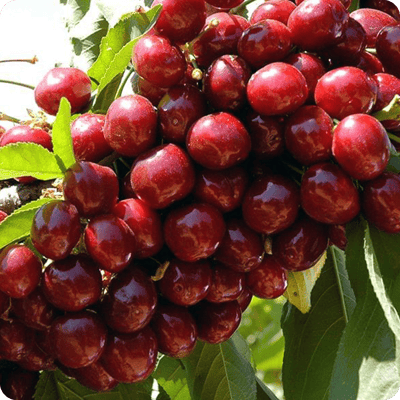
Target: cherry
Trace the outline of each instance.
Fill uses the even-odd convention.
[[[110,212],[112,208],[116,203],[118,198],[119,186],[118,178],[111,168],[90,162],[78,161],[65,172],[63,183],[63,190],[65,199],[74,205],[78,210],[81,217],[91,217],[100,214]]]
[[[228,168],[236,165],[247,158],[251,148],[251,142],[250,137],[244,125],[238,118],[227,112],[218,112],[202,117],[193,124],[188,132],[186,139],[186,145],[190,156],[198,163],[206,168],[220,170]]]
[[[153,105],[153,106],[157,106],[161,99],[165,95],[169,88],[162,88],[149,82],[135,73],[132,79],[132,88],[135,93],[141,95],[149,100]]]
[[[222,343],[230,338],[239,326],[241,319],[241,309],[237,300],[221,303],[211,303],[207,301],[202,301],[190,309],[196,321],[198,328],[198,335],[199,339],[208,343],[215,344]]]
[[[391,73],[400,79],[400,70],[399,66],[400,58],[400,25],[398,22],[397,25],[384,27],[379,31],[376,42],[376,49],[377,55],[385,68],[385,72]]]
[[[102,281],[101,274],[96,263],[84,254],[78,255],[71,255],[62,260],[55,261],[48,265],[43,273],[42,286],[42,290],[49,302],[59,309],[73,312],[82,310],[89,305],[93,304],[99,300],[102,288]]]
[[[187,84],[185,85],[178,85],[171,88],[168,91],[161,99],[158,105],[159,131],[165,141],[177,143],[185,143],[186,134],[192,124],[198,119],[206,114],[206,105],[203,93],[197,87]]]
[[[173,46],[168,38],[153,34],[147,34],[140,38],[135,45],[133,49],[132,62],[136,72],[146,80],[154,85],[161,87],[170,87],[178,84],[185,75],[186,67],[186,62],[182,53],[178,47]]]
[[[1,318],[6,315],[6,314],[9,310],[11,306],[11,298],[3,292],[0,291],[0,318]]]
[[[102,300],[101,310],[107,325],[119,332],[128,333],[135,332],[145,327],[150,321],[155,311],[157,303],[157,295],[154,283],[148,275],[141,270],[139,266],[133,264],[117,275],[110,282],[107,293]]]
[[[398,8],[393,2],[386,0],[367,0],[365,5],[366,7],[376,9],[384,12],[390,15],[398,21],[400,21],[400,13]]]
[[[72,373],[72,377],[76,379],[82,385],[97,392],[104,392],[109,391],[116,387],[119,382],[108,374],[100,362],[101,361],[97,361],[85,367],[70,370]]]
[[[4,395],[11,399],[18,400],[31,400],[34,398],[35,388],[39,380],[39,372],[29,371],[23,368],[18,368],[7,372],[2,378],[1,385],[1,389]]]
[[[295,45],[306,51],[318,51],[328,46],[333,45],[339,42],[348,24],[349,15],[342,3],[338,0],[310,0],[300,3],[290,15],[287,24],[292,34],[292,40]]]
[[[234,270],[240,272],[247,272],[257,267],[262,261],[264,254],[264,247],[261,235],[257,233],[247,226],[242,219],[228,219],[226,226],[226,232],[214,256],[219,261]]]
[[[71,134],[74,152],[76,159],[85,161],[98,162],[107,156],[112,153],[112,149],[106,141],[103,132],[105,121],[105,116],[100,114],[91,114],[87,113],[82,115],[75,119],[71,125]]]
[[[36,249],[43,255],[48,258],[55,260],[66,258],[79,241],[81,234],[81,227],[79,214],[77,208],[72,204],[65,201],[57,200],[46,204],[39,208],[34,217],[31,228],[31,240]]]
[[[182,261],[177,259],[172,259],[162,279],[158,283],[158,288],[163,296],[173,303],[183,306],[190,306],[197,303],[206,297],[211,284],[212,274],[208,260],[203,260],[191,263]]]
[[[25,352],[23,357],[18,363],[19,366],[27,370],[32,371],[55,370],[56,368],[54,362],[54,358],[43,351],[38,345],[35,340],[30,349]]]
[[[246,86],[251,75],[251,71],[247,62],[241,57],[234,55],[223,55],[213,61],[206,73],[204,79],[203,88],[206,98],[216,110],[227,111],[237,111],[245,106],[247,100],[246,95]]]
[[[128,157],[134,157],[151,148],[156,141],[157,115],[155,109],[148,99],[138,94],[134,94],[120,97],[113,101],[108,110],[105,119],[104,132],[104,137],[109,146],[116,151],[121,154]]]
[[[36,87],[34,93],[36,104],[46,112],[51,115],[56,115],[58,111],[59,105],[62,97],[65,97],[71,105],[71,110],[72,114],[78,113],[88,106],[91,95],[91,81],[87,74],[81,70],[76,68],[59,68],[50,69]]]
[[[329,160],[332,154],[331,148],[332,144],[333,121],[323,109],[317,106],[302,106],[286,120],[285,129],[285,141],[286,147],[295,159],[304,165],[310,165],[321,161],[325,161]]]
[[[113,214],[125,221],[134,234],[136,243],[135,257],[141,259],[151,257],[160,251],[164,242],[161,220],[159,214],[140,199],[126,199],[117,203],[112,210]]]
[[[371,75],[384,72],[384,68],[379,58],[372,54],[367,51],[363,51],[358,58],[357,58],[350,64],[358,68]]]
[[[384,172],[375,179],[374,179],[365,183],[361,197],[362,207],[367,220],[381,230],[388,233],[400,233],[400,200],[398,195],[400,188],[400,179],[399,175],[392,172]]]
[[[257,232],[267,234],[273,234],[283,230],[290,226],[297,218],[300,202],[299,190],[296,184],[290,179],[282,175],[267,175],[257,179],[250,187],[245,194],[242,206],[243,218],[248,226]]]
[[[263,67],[253,74],[248,83],[247,90],[248,101],[253,109],[260,114],[270,116],[288,114],[293,112],[302,105],[306,101],[308,94],[307,82],[301,72],[293,66],[283,62],[274,62]]]
[[[323,75],[318,82],[315,88],[315,101],[317,105],[323,109],[333,118],[342,119],[352,114],[361,113],[367,113],[371,111],[376,101],[377,95],[377,86],[374,80],[366,73],[357,67],[347,66],[334,69]]]
[[[42,263],[35,253],[26,246],[21,244],[11,244],[4,248],[0,254],[0,290],[12,298],[22,298],[28,296],[38,285],[40,280],[42,269]]]
[[[246,277],[246,285],[251,294],[255,295],[257,297],[267,299],[273,299],[282,295],[286,290],[288,284],[287,277],[287,273],[280,263],[278,258],[274,255],[267,255],[259,266],[255,269],[249,272]]]
[[[109,333],[106,346],[100,361],[106,372],[119,382],[132,383],[144,380],[152,373],[156,365],[158,349],[157,340],[155,334],[151,328],[147,326],[139,332],[126,334],[120,333]]]
[[[193,193],[194,197],[200,202],[204,202],[212,205],[219,209],[223,213],[231,211],[239,207],[241,203],[248,184],[248,175],[245,169],[240,166],[236,166],[220,171],[216,171],[205,169],[200,170],[197,175]]]
[[[5,211],[0,210],[0,224],[8,215]]]
[[[194,349],[197,339],[197,326],[192,316],[187,308],[173,304],[159,304],[157,310],[151,322],[151,326],[156,335],[158,344],[158,350],[170,357],[179,358],[187,357]]]
[[[131,174],[131,183],[133,190],[137,196],[152,208],[159,209],[166,208],[176,201],[185,198],[192,190],[194,185],[195,175],[194,168],[189,156],[183,148],[171,143],[158,146],[140,155],[135,161],[132,167]]]
[[[33,342],[34,338],[32,334],[33,330],[29,328],[19,321],[10,319],[6,320],[0,319],[0,356],[7,360],[17,362],[23,359],[25,353],[31,350],[33,346]]]
[[[251,302],[253,296],[249,289],[248,289],[246,285],[243,289],[242,293],[240,295],[237,299],[237,303],[238,302],[241,309],[242,313],[247,309]]]
[[[390,141],[384,128],[380,122],[372,116],[364,114],[354,114],[345,118],[336,126],[333,137],[332,150],[334,156],[341,167],[352,177],[359,180],[366,180],[373,179],[380,175],[385,169],[390,159]]]
[[[272,19],[266,19],[252,25],[244,31],[238,42],[238,54],[254,69],[258,69],[271,62],[280,61],[288,55],[292,47],[291,33],[288,27],[282,22]]]
[[[215,7],[223,9],[230,9],[239,6],[245,0],[207,0],[207,3]]]
[[[73,368],[79,368],[87,366],[97,361],[103,353],[106,344],[107,330],[106,326],[101,318],[94,312],[86,310],[75,313],[68,313],[55,319],[50,328],[50,336],[54,352],[59,362],[68,367]]]
[[[131,261],[135,253],[136,247],[136,241],[133,233],[127,224],[121,219],[112,214],[103,214],[91,219],[84,231],[84,239],[87,252],[98,265],[103,269],[110,272],[118,272],[125,268]]]
[[[328,244],[328,233],[326,225],[317,222],[308,217],[304,217],[299,219],[290,227],[276,236],[273,241],[272,250],[273,254],[284,269],[295,271],[300,271],[308,269],[315,265],[327,248]]]
[[[336,246],[342,250],[344,251],[347,247],[346,226],[345,224],[339,224],[337,225],[329,225],[328,227],[328,231],[329,243]]]
[[[222,239],[225,232],[225,223],[221,213],[214,206],[204,203],[193,203],[171,211],[167,216],[164,225],[164,236],[166,244],[175,256],[181,260],[191,262],[206,258],[215,253]]]
[[[256,8],[253,12],[250,19],[250,23],[253,25],[263,20],[270,19],[276,20],[281,22],[286,25],[289,17],[292,12],[296,7],[292,1],[286,0],[270,0],[267,2],[263,3]]]
[[[301,194],[301,205],[305,212],[312,218],[320,222],[328,224],[344,224],[350,221],[357,216],[360,210],[360,203],[359,194],[351,179],[339,166],[327,162],[313,165],[307,170],[303,176],[300,192]]]

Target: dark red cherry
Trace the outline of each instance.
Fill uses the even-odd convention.
[[[34,371],[29,371],[20,367],[6,372],[2,378],[1,385],[1,391],[7,398],[17,400],[33,400],[35,392],[35,388],[39,380],[39,373]]]
[[[106,342],[107,332],[106,326],[100,316],[93,312],[85,310],[77,313],[68,313],[63,316],[58,317],[52,324],[50,330],[50,337],[55,354],[59,362],[68,367],[73,368],[80,368],[91,364],[97,361],[103,353]]]
[[[32,242],[35,247],[41,254],[50,259],[55,260],[62,259],[68,256],[79,241],[81,234],[81,230],[80,217],[77,208],[72,204],[66,201],[56,200],[40,207],[36,213],[33,220],[30,233]]]
[[[381,61],[376,55],[372,54],[367,51],[363,51],[355,60],[350,63],[353,66],[358,68],[371,75],[384,72],[384,68]]]
[[[344,224],[356,217],[360,210],[360,205],[359,194],[351,179],[339,166],[327,162],[313,165],[307,170],[303,176],[300,192],[301,194],[301,205],[305,212],[312,218],[320,222],[330,224]]]
[[[390,159],[390,141],[385,129],[379,121],[370,115],[364,114],[353,114],[343,119],[336,127],[334,131],[332,147],[333,154],[340,166],[352,177],[359,180],[368,180],[373,179],[380,175],[385,169]]]
[[[3,315],[4,317],[9,310],[11,306],[11,298],[3,292],[0,291],[0,319]]]
[[[116,387],[119,382],[108,374],[99,360],[85,367],[74,369],[70,369],[70,372],[72,372],[72,377],[76,379],[79,383],[88,388],[97,392],[104,392],[109,391]]]
[[[213,344],[222,343],[230,338],[239,326],[241,319],[241,309],[237,300],[221,303],[211,303],[207,301],[202,301],[190,309],[196,321],[198,328],[198,336],[200,340]]]
[[[14,320],[10,319],[6,320],[0,319],[0,357],[1,357],[7,360],[16,362],[21,360],[26,352],[30,351],[33,347],[34,336],[33,335],[33,330],[29,328],[21,322],[15,319]]]
[[[225,223],[220,211],[213,206],[205,203],[194,203],[171,211],[167,216],[164,225],[164,236],[166,244],[175,256],[181,260],[191,262],[206,258],[214,254],[220,243],[225,232]]]
[[[226,112],[219,112],[204,116],[195,122],[191,127],[186,138],[186,145],[190,156],[198,163],[207,169],[222,170],[236,165],[247,158],[251,148],[251,142],[250,137],[244,125],[238,118],[231,114]]]
[[[203,260],[191,263],[176,259],[172,259],[162,279],[158,283],[158,287],[162,295],[169,300],[177,305],[188,306],[194,305],[206,297],[211,283],[212,275],[209,262],[207,260]]]
[[[286,0],[270,0],[259,5],[253,12],[250,19],[250,24],[255,24],[263,20],[270,19],[276,20],[281,22],[287,25],[288,18],[296,6],[292,1]]]
[[[40,348],[35,339],[32,345],[25,353],[23,357],[18,363],[19,366],[27,370],[32,371],[55,370],[56,368],[54,362],[54,358],[50,355],[46,353]]]
[[[247,309],[251,302],[253,296],[249,289],[245,286],[240,296],[237,298],[237,302],[238,302],[241,309],[242,313]]]
[[[114,276],[109,285],[108,290],[102,301],[101,309],[106,323],[113,329],[119,332],[129,333],[138,331],[146,326],[150,321],[155,311],[157,303],[157,294],[154,283],[148,275],[142,271],[138,265],[133,264],[118,274]]]
[[[158,349],[157,340],[155,334],[151,328],[147,326],[139,332],[126,334],[120,333],[110,333],[107,338],[107,343],[103,354],[100,361],[106,372],[119,382],[132,383],[145,380],[154,370],[156,365]]]
[[[112,208],[116,203],[118,198],[119,186],[118,178],[113,170],[109,167],[90,162],[79,161],[65,172],[63,183],[63,191],[66,200],[75,205],[81,217],[91,217],[96,215],[110,212]]]
[[[334,245],[344,251],[346,249],[348,240],[347,241],[346,232],[346,225],[344,224],[339,224],[337,225],[329,225],[328,227],[328,231],[329,243]]]
[[[185,150],[174,144],[169,144],[161,145],[141,154],[135,161],[132,167],[131,174],[131,182],[132,188],[137,196],[152,208],[159,209],[167,207],[176,201],[184,198],[192,191],[194,184],[195,176],[193,164]]]
[[[100,271],[98,265],[91,259],[85,255],[81,254],[79,255],[71,255],[62,260],[55,261],[48,265],[43,273],[42,286],[42,290],[49,302],[59,309],[72,312],[79,311],[99,300],[102,288],[102,280]]]
[[[135,73],[132,79],[132,88],[135,93],[141,95],[146,98],[156,107],[163,96],[165,95],[169,88],[162,88],[147,81],[136,73]]]
[[[103,131],[105,140],[112,149],[125,156],[130,157],[134,157],[151,148],[154,144],[156,140],[157,116],[156,112],[151,102],[146,98],[138,94],[122,96],[112,102],[107,112]]]
[[[365,4],[366,7],[376,9],[384,12],[390,15],[398,21],[400,21],[400,12],[398,8],[392,1],[386,0],[367,0]]]
[[[250,186],[245,195],[242,205],[243,218],[248,226],[257,232],[267,234],[273,234],[283,230],[290,226],[297,218],[300,202],[299,190],[296,184],[290,179],[281,175],[267,175],[258,179]]]
[[[71,114],[79,112],[87,106],[91,97],[91,81],[87,74],[81,70],[76,68],[63,68],[59,67],[49,70],[36,87],[34,93],[36,104],[46,112],[51,115],[56,115],[60,104],[61,98],[64,97],[68,100],[71,106]]]
[[[117,203],[113,210],[113,214],[125,221],[134,234],[136,243],[135,257],[140,259],[150,257],[156,254],[162,248],[164,241],[161,220],[159,214],[140,199],[134,199],[132,198],[123,200]]]
[[[26,246],[19,244],[11,244],[4,248],[0,254],[0,290],[12,298],[22,298],[28,296],[38,285],[40,280],[42,269],[42,263],[35,253]]]
[[[290,227],[273,238],[272,253],[284,269],[295,271],[300,271],[308,269],[315,265],[327,248],[328,244],[328,231],[326,225],[319,223],[308,217],[304,217],[299,219]]]
[[[186,307],[179,306],[174,304],[160,304],[151,322],[151,326],[156,335],[158,344],[158,350],[170,357],[179,358],[187,357],[193,350],[196,344],[197,338],[197,326],[192,316]]]
[[[118,272],[125,268],[130,263],[134,256],[136,249],[136,243],[134,234],[129,227],[123,220],[112,214],[103,214],[91,219],[85,229],[84,234],[84,238],[86,249],[91,258],[96,261],[100,268],[110,272]]]
[[[251,294],[255,295],[257,297],[267,299],[273,299],[282,295],[285,291],[288,285],[287,278],[287,273],[280,263],[278,257],[267,255],[259,266],[255,269],[249,272],[246,276],[246,285]]]
[[[383,28],[379,33],[377,37],[376,44],[376,49],[377,55],[385,68],[385,71],[377,71],[380,72],[384,72],[391,73],[400,79],[400,23],[397,23],[397,25],[389,26]]]
[[[230,9],[239,6],[245,0],[207,0],[207,3],[215,7],[223,9]]]

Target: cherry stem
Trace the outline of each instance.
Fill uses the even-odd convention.
[[[400,120],[400,96],[396,94],[388,105],[381,110],[376,112],[371,116],[375,117],[377,120],[381,121],[388,120]]]
[[[257,0],[245,0],[243,3],[236,7],[229,10],[229,13],[234,14],[240,14],[246,6],[252,3]]]
[[[17,123],[21,123],[21,120],[18,119],[7,115],[7,114],[0,112],[0,120],[5,121],[7,121]]]
[[[6,83],[15,85],[24,87],[34,90],[35,88],[34,86],[18,82],[13,81],[5,80],[0,79],[0,83]]]
[[[17,62],[26,62],[31,64],[35,64],[38,60],[38,59],[35,55],[33,58],[29,59],[14,59],[4,60],[0,60],[0,63]]]
[[[299,168],[298,168],[295,166],[287,162],[282,160],[282,163],[289,168],[294,171],[301,175],[305,174],[304,173],[304,171]]]
[[[391,140],[396,142],[399,143],[400,143],[400,137],[397,136],[391,133],[387,132],[388,136]]]

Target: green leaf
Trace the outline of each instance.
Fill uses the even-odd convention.
[[[43,147],[37,144],[20,142],[18,143],[10,144],[0,148],[0,180],[4,180],[19,177],[31,176],[41,180],[48,180],[63,177],[63,172],[58,163],[55,155]]]
[[[105,114],[111,104],[114,100],[119,88],[123,74],[117,74],[113,79],[101,92],[101,93],[96,96],[95,102],[93,106],[93,111],[96,113]]]
[[[275,395],[260,379],[256,377],[257,393],[257,400],[279,400]]]
[[[40,199],[26,204],[15,211],[3,220],[0,224],[0,249],[10,244],[25,238],[29,236],[33,219],[36,212],[41,206],[54,200],[51,199],[46,199]]]
[[[391,172],[398,173],[400,173],[400,154],[392,154],[390,158],[389,163],[386,169],[387,170]]]
[[[43,371],[40,375],[39,380],[36,386],[34,397],[35,400],[53,400],[58,399],[58,395],[57,384],[54,375],[53,371]]]
[[[289,303],[285,305],[282,317],[282,326],[285,338],[285,351],[283,367],[283,385],[286,400],[326,400],[330,388],[333,368],[340,339],[347,322],[354,309],[355,303],[354,295],[349,284],[348,277],[346,272],[343,252],[333,246],[328,249],[327,260],[311,295],[312,306],[308,314],[303,314],[295,307]],[[342,399],[348,400],[348,397],[339,397],[335,400]]]
[[[59,164],[61,163],[64,172],[74,164],[76,163],[71,135],[70,125],[71,117],[71,108],[70,104],[66,98],[62,98],[56,118],[53,124],[52,134],[53,152],[59,160]]]
[[[198,342],[196,347],[192,354],[182,360],[187,372],[187,378],[191,395],[193,400],[256,400],[256,384],[254,372],[250,364],[238,351],[235,347],[231,339],[223,343],[214,345],[206,343]]]

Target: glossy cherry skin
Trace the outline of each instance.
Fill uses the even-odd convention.
[[[286,25],[289,17],[292,12],[296,7],[292,1],[286,0],[270,0],[267,2],[263,3],[257,7],[251,15],[250,22],[252,25],[257,23],[263,20],[270,19],[276,20],[281,22]]]
[[[31,239],[35,247],[41,254],[50,259],[55,260],[66,258],[79,241],[81,234],[81,230],[80,217],[77,208],[72,204],[65,201],[57,200],[46,204],[39,208],[34,217],[31,228]]]
[[[314,95],[316,104],[327,112],[333,118],[342,119],[352,114],[361,113],[367,113],[371,111],[376,101],[377,95],[377,86],[374,80],[366,73],[357,67],[347,66],[334,69],[328,72],[321,77],[316,86]]]
[[[339,224],[337,225],[330,225],[328,226],[328,230],[329,244],[335,245],[339,248],[344,251],[346,249],[348,241],[346,235],[346,225],[344,224]]]
[[[106,141],[103,132],[105,121],[105,116],[100,114],[88,114],[84,114],[75,119],[71,125],[71,134],[74,152],[76,159],[85,161],[98,162],[107,156],[112,153],[112,149]]]
[[[163,226],[165,242],[174,255],[182,261],[194,262],[208,257],[214,254],[223,237],[225,230],[225,223],[220,211],[213,206],[205,203],[194,203],[171,211],[167,216]]]
[[[161,87],[171,87],[179,83],[185,74],[186,68],[186,62],[182,53],[178,47],[173,46],[168,38],[153,34],[154,35],[147,34],[140,38],[134,46],[132,58],[132,62],[137,73],[152,84]]]
[[[283,230],[290,226],[297,218],[300,202],[299,190],[296,184],[288,178],[281,175],[268,175],[257,179],[249,188],[245,194],[242,206],[243,218],[248,226],[257,232],[267,234],[273,234]]]
[[[230,338],[239,326],[241,319],[241,309],[237,300],[221,303],[211,303],[207,301],[202,301],[190,309],[196,321],[198,328],[198,338],[206,343],[217,344],[222,343]]]
[[[384,27],[379,33],[377,37],[376,43],[376,47],[377,55],[385,68],[385,72],[391,73],[400,79],[400,69],[399,65],[400,59],[400,25],[398,22],[397,25]]]
[[[71,113],[74,114],[85,108],[89,103],[91,95],[91,81],[87,74],[81,70],[76,68],[60,68],[50,69],[36,87],[34,93],[36,104],[46,112],[51,115],[56,115],[60,104],[61,98],[64,97],[68,100],[71,106]]]
[[[42,290],[49,302],[59,309],[67,311],[74,312],[82,310],[86,307],[98,301],[100,297],[102,288],[102,280],[100,271],[97,264],[91,259],[85,255],[81,254],[79,255],[71,255],[65,259],[61,260],[55,261],[47,266],[43,274],[42,285]]]
[[[209,67],[205,75],[203,83],[203,88],[206,98],[216,110],[227,111],[236,111],[240,109],[245,105],[247,100],[246,95],[246,86],[251,75],[251,71],[247,62],[242,58],[236,55],[224,55],[214,60]]]
[[[132,188],[137,196],[152,208],[157,209],[166,208],[176,201],[185,198],[192,190],[194,185],[195,175],[193,164],[185,150],[173,143],[158,146],[140,155],[135,161],[132,167],[131,174],[131,182]]]
[[[294,158],[304,165],[310,165],[321,161],[325,161],[329,160],[332,154],[333,122],[329,115],[321,108],[317,106],[302,106],[286,120],[284,137],[287,150],[291,153]]]
[[[260,68],[271,62],[280,61],[288,55],[292,47],[291,33],[287,26],[283,23],[273,19],[266,19],[253,24],[245,30],[238,42],[238,54],[255,70]]]
[[[287,25],[292,34],[292,40],[295,45],[306,51],[318,51],[328,46],[333,45],[339,42],[348,24],[349,14],[339,0],[313,0],[303,2],[290,14]]]
[[[18,368],[10,371],[7,371],[1,382],[1,390],[4,395],[11,399],[20,400],[33,400],[35,392],[35,388],[39,380],[39,372],[29,371],[23,368]]]
[[[187,357],[193,350],[197,341],[197,326],[194,319],[186,307],[176,305],[166,303],[168,304],[160,304],[151,322],[151,326],[156,335],[158,344],[158,350],[162,353],[174,358],[180,358]]]
[[[251,302],[253,296],[249,289],[245,286],[241,294],[236,300],[238,302],[241,309],[242,313],[247,309]]]
[[[147,258],[153,256],[161,250],[164,242],[161,220],[159,214],[140,199],[130,199],[120,200],[112,210],[113,214],[125,221],[134,234],[136,245],[135,258]]]
[[[308,94],[308,89],[306,80],[300,71],[291,65],[283,62],[274,62],[263,67],[253,74],[248,83],[247,88],[247,94],[248,100],[252,108],[257,112],[263,115],[271,116],[276,115],[290,114],[306,102]]]
[[[98,360],[104,351],[107,335],[107,328],[100,316],[93,312],[85,310],[77,313],[68,313],[63,316],[58,317],[52,324],[50,330],[50,336],[54,352],[59,362],[68,367],[73,368],[79,368],[84,367]]]
[[[162,279],[158,283],[158,287],[162,295],[170,301],[175,304],[183,306],[189,306],[194,305],[206,297],[211,284],[212,274],[209,262],[207,260],[203,260],[191,263],[182,261],[177,259],[172,259]]]
[[[33,342],[34,338],[33,334],[33,330],[29,328],[21,322],[15,319],[14,320],[10,319],[6,320],[0,319],[0,329],[1,333],[0,338],[0,356],[5,359],[10,361],[17,362],[21,360],[24,357],[25,353],[31,350],[33,346]]]
[[[239,6],[245,0],[207,0],[207,3],[213,6],[214,7],[224,9],[230,9]]]
[[[398,195],[400,187],[400,179],[399,175],[392,172],[385,172],[373,180],[366,182],[361,196],[362,208],[367,220],[381,230],[388,233],[400,233],[400,200]]]
[[[215,254],[215,258],[232,269],[239,272],[247,272],[257,267],[262,261],[264,254],[264,246],[261,235],[247,226],[242,219],[231,219],[227,221],[226,227],[226,232]]]
[[[154,283],[148,275],[142,271],[138,265],[133,264],[117,275],[111,280],[107,293],[103,298],[101,307],[104,318],[108,326],[119,332],[126,333],[135,332],[145,327],[150,321],[154,314],[157,303],[157,294]]]
[[[248,175],[245,169],[240,166],[237,166],[220,171],[217,171],[205,169],[200,170],[197,175],[193,194],[198,201],[208,203],[214,206],[224,213],[231,211],[239,207],[242,201],[243,196],[248,184]]]
[[[363,51],[354,61],[350,63],[351,65],[356,67],[371,75],[384,72],[384,68],[382,63],[378,57],[372,54],[367,51]]]
[[[269,299],[273,299],[282,295],[285,291],[288,285],[287,274],[285,270],[280,263],[278,257],[269,255],[267,255],[259,266],[255,269],[246,274],[246,286],[252,295],[260,298]]]
[[[244,125],[238,118],[231,114],[226,112],[219,112],[203,116],[193,124],[188,132],[186,139],[186,144],[189,154],[194,160],[205,168],[217,170],[222,170],[236,165],[247,158],[251,148],[251,142],[250,137]]]
[[[132,261],[136,248],[136,241],[133,233],[127,224],[121,219],[112,214],[103,214],[91,219],[85,229],[84,234],[85,245],[88,253],[92,258],[100,267],[100,268],[113,273],[118,272],[125,268]]]
[[[225,54],[237,54],[237,43],[244,30],[248,28],[250,24],[244,17],[224,12],[217,12],[207,17],[206,21],[200,35],[192,41],[193,53],[196,57],[196,61],[200,67],[207,67],[217,58]],[[211,21],[219,21],[216,27]]]
[[[299,219],[290,227],[273,238],[272,253],[284,269],[295,271],[300,271],[308,269],[315,265],[327,248],[328,244],[328,233],[327,226],[316,221],[308,217],[304,217]]]
[[[212,282],[206,298],[207,301],[214,303],[220,303],[238,299],[244,289],[246,276],[244,272],[235,271],[221,263],[217,262],[213,264],[212,273]]]
[[[40,280],[42,269],[42,263],[35,253],[26,246],[19,244],[11,244],[4,248],[0,254],[0,290],[12,298],[22,298],[28,296],[38,285]]]
[[[104,137],[109,146],[116,151],[121,154],[128,157],[134,157],[151,148],[156,141],[157,115],[155,109],[148,99],[138,94],[134,94],[117,98],[111,104],[106,115],[104,129]]]
[[[163,96],[158,104],[159,132],[165,141],[176,143],[185,143],[186,134],[192,124],[198,119],[206,114],[206,105],[204,95],[196,86],[188,85],[178,85],[169,89],[167,93]]]
[[[365,4],[366,7],[376,9],[384,12],[390,15],[398,21],[400,21],[400,12],[398,8],[392,1],[386,0],[367,0]]]
[[[329,163],[319,163],[310,167],[303,176],[300,190],[301,198],[301,205],[305,212],[312,218],[320,222],[328,224],[344,224],[356,217],[360,210],[360,203],[359,194],[351,179],[339,166]]]
[[[91,217],[99,214],[108,213],[116,203],[118,198],[119,186],[118,178],[115,173],[111,168],[90,162],[79,161],[65,172],[63,183],[63,190],[65,199],[74,205],[78,210],[81,217]]]
[[[34,340],[33,344],[24,354],[23,358],[17,362],[19,366],[27,370],[32,371],[55,370],[56,368],[54,362],[54,358],[50,355],[44,352],[38,345],[36,340]]]
[[[390,141],[386,132],[382,124],[372,116],[364,114],[353,114],[343,119],[336,127],[334,131],[332,146],[332,151],[334,156],[341,167],[352,177],[359,180],[368,180],[373,179],[380,175],[385,169],[390,159]]]
[[[156,336],[152,329],[148,326],[139,332],[127,334],[119,333],[111,333],[108,335],[106,347],[100,361],[106,372],[119,382],[132,383],[145,380],[155,369],[157,358],[158,348]]]

